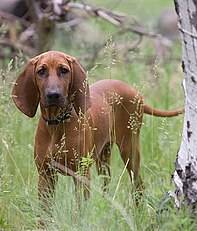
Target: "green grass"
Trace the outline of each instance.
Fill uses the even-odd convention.
[[[82,201],[81,209],[79,212],[75,199],[72,179],[60,176],[54,205],[53,222],[48,218],[50,226],[50,230],[170,230],[176,230],[181,227],[184,230],[193,230],[192,221],[187,210],[178,212],[172,207],[172,202],[166,195],[169,189],[173,191],[173,185],[170,184],[170,179],[174,169],[174,161],[180,144],[182,127],[183,120],[183,116],[175,118],[165,119],[154,118],[149,116],[144,116],[144,123],[142,127],[141,138],[141,168],[142,176],[145,186],[145,191],[138,209],[136,208],[131,190],[131,186],[127,172],[123,172],[124,166],[120,158],[117,148],[114,148],[112,155],[112,179],[109,189],[108,200],[100,194],[101,178],[96,174],[95,167],[92,168],[92,186],[91,196],[88,201]],[[39,211],[37,197],[37,173],[33,158],[33,143],[38,114],[35,119],[30,119],[21,114],[15,107],[11,99],[10,94],[12,83],[15,77],[12,70],[7,70],[7,78],[4,82],[1,76],[1,87],[2,103],[0,104],[1,110],[1,139],[0,168],[1,174],[0,209],[0,228],[10,230],[18,230],[35,229],[38,219]],[[154,74],[149,67],[142,63],[140,64],[134,63],[126,66],[122,63],[113,66],[109,69],[105,69],[101,66],[94,71],[107,78],[116,78],[121,79],[138,88],[142,92],[147,103],[158,108],[167,109],[171,109],[183,106],[183,100],[182,89],[180,85],[181,79],[181,73],[175,76],[174,70],[178,64],[169,64],[167,68],[159,66],[156,71],[163,73],[154,81]],[[176,88],[171,88],[172,82]]]
[[[45,216],[51,230],[75,230],[79,231],[92,230],[159,230],[195,230],[196,226],[195,221],[186,207],[178,211],[174,208],[173,201],[167,196],[167,192],[174,189],[171,177],[174,171],[174,162],[180,145],[183,121],[183,116],[165,119],[157,118],[145,115],[141,132],[141,172],[145,188],[139,207],[135,206],[131,185],[127,172],[123,171],[124,167],[117,148],[115,146],[112,155],[112,179],[106,199],[100,192],[102,179],[97,174],[94,166],[92,166],[92,186],[90,199],[82,202],[80,211],[76,202],[73,182],[70,177],[59,176],[55,199],[53,203],[53,220]],[[37,197],[37,172],[33,158],[33,144],[35,131],[39,113],[32,119],[25,117],[15,107],[11,97],[11,88],[19,70],[24,63],[23,58],[20,54],[18,64],[11,68],[12,64],[2,70],[0,77],[0,140],[1,144],[0,149],[0,230],[35,230],[39,216],[39,209]],[[120,57],[116,57],[117,61],[115,65],[111,65],[105,54],[98,62],[99,66],[89,71],[92,82],[104,78],[111,78],[120,79],[137,88],[143,95],[146,103],[160,109],[173,109],[183,107],[184,99],[181,84],[183,76],[179,60],[162,64],[157,60],[148,65],[138,59],[125,64]],[[138,18],[142,17],[146,18],[149,16],[151,24],[163,6],[169,6],[172,1],[157,1],[151,0],[151,4],[144,6],[143,0],[130,3],[128,8],[124,1],[113,1],[113,5],[108,1],[104,4],[108,7],[118,4],[117,9],[134,12]],[[152,47],[147,45],[151,40],[145,40],[145,44],[140,53],[136,54],[137,58],[147,54],[152,55],[153,51]],[[60,39],[53,47],[57,49],[66,50]],[[68,51],[78,57],[78,51],[74,46]],[[176,45],[176,54],[180,55],[180,46]],[[105,70],[106,65],[111,67]]]

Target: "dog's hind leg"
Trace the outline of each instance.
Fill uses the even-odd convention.
[[[102,176],[103,178],[104,183],[103,187],[104,193],[107,189],[107,187],[110,182],[111,178],[110,164],[111,160],[111,151],[113,144],[112,145],[109,141],[108,143],[106,143],[99,157],[96,162],[96,166],[98,174]]]
[[[121,157],[128,171],[131,181],[134,191],[136,191],[140,193],[141,195],[143,189],[142,182],[140,174],[140,159],[139,140],[139,134],[131,134],[128,136],[123,138],[125,139],[120,143],[118,143],[118,145],[121,155]]]

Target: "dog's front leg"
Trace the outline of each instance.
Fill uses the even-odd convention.
[[[81,199],[83,199],[87,200],[89,198],[90,192],[90,166],[87,166],[86,170],[82,172],[84,173],[83,174],[77,173],[74,175],[73,174],[73,178],[75,186],[76,196],[77,200],[79,203],[80,204]]]
[[[46,225],[44,220],[51,216],[51,212],[52,200],[54,196],[55,190],[55,186],[57,182],[57,174],[55,171],[46,169],[48,170],[45,170],[39,171],[38,186],[38,196],[40,204],[41,210],[41,218],[39,222],[39,226],[41,227],[45,227]]]

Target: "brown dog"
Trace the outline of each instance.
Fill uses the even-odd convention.
[[[139,172],[140,164],[139,137],[143,113],[164,117],[175,116],[183,112],[181,110],[169,111],[162,111],[151,108],[143,103],[143,100],[139,93],[123,82],[116,80],[102,80],[95,83],[89,87],[86,78],[86,74],[75,58],[69,56],[63,53],[55,51],[49,51],[38,56],[30,60],[19,75],[13,88],[13,99],[17,107],[27,116],[32,117],[35,115],[38,105],[40,103],[41,114],[39,120],[35,138],[35,160],[39,175],[38,188],[38,193],[44,208],[47,203],[46,197],[53,195],[58,172],[65,174],[65,170],[61,170],[63,165],[69,170],[67,174],[72,175],[76,186],[79,186],[82,182],[71,172],[78,173],[82,168],[84,176],[90,179],[90,173],[89,168],[91,163],[82,164],[85,157],[91,158],[96,161],[98,173],[111,176],[109,167],[111,147],[115,142],[119,148],[121,157],[125,164],[132,181],[133,181],[136,189],[141,190],[142,185]],[[88,192],[90,185],[87,179],[86,183],[85,191]],[[108,181],[106,176],[105,187]]]

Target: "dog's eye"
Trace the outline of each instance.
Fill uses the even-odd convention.
[[[65,75],[70,71],[64,67],[61,67],[60,69],[60,73],[63,77]]]
[[[42,69],[38,70],[37,74],[42,77],[46,76],[46,70],[44,68],[40,68]]]

